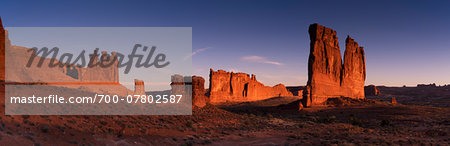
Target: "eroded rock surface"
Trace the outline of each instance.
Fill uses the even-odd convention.
[[[239,73],[227,72],[223,70],[213,71],[215,70],[210,69],[210,103],[233,102],[241,102],[262,100],[267,99],[272,97],[285,96],[292,96],[292,93],[287,90],[283,84],[279,84],[272,87],[266,86],[256,80],[256,76],[243,73]]]
[[[338,38],[336,35],[336,31],[318,24],[313,24],[309,26],[310,44],[310,54],[308,64],[308,81],[306,89],[304,92],[304,102],[305,106],[318,105],[324,104],[324,103],[328,98],[337,97],[364,98],[364,83],[366,74],[365,65],[365,56],[363,48],[358,45],[353,39],[348,36],[346,40],[346,50],[344,54],[344,62],[342,63],[341,53],[338,42]]]

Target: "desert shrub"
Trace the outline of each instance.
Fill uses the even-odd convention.
[[[390,126],[391,124],[389,120],[382,120],[380,124],[382,126]]]
[[[349,123],[356,126],[360,126],[361,128],[362,124],[361,120],[358,119],[354,117],[350,117],[349,119]]]
[[[270,120],[271,119],[273,118],[272,114],[268,113],[267,112],[267,116]]]
[[[190,120],[186,122],[185,126],[189,128],[192,128],[194,123]]]
[[[336,118],[336,116],[326,116],[323,120],[322,118],[322,122],[325,123],[331,123],[335,122]]]
[[[46,133],[50,132],[49,131],[49,126],[47,125],[43,125],[40,127],[41,131],[41,132]]]
[[[431,137],[442,136],[447,136],[447,133],[444,131],[433,129],[429,130],[428,129],[425,133],[426,135]]]
[[[22,115],[23,119],[27,119],[31,116],[28,115]]]

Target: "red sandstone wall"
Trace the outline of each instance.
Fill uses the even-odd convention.
[[[221,70],[215,71],[211,69],[210,72],[210,103],[218,103],[230,101],[231,102],[241,102],[262,100],[267,99],[272,97],[285,96],[292,96],[292,93],[289,92],[283,84],[279,84],[273,87],[264,86],[263,84],[257,81],[254,75],[251,76],[247,74],[243,73],[232,73]]]

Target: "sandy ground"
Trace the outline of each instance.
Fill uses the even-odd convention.
[[[383,98],[375,98],[354,102],[350,102],[343,100],[346,104],[309,108],[299,111],[286,105],[284,105],[296,100],[296,97],[278,97],[263,101],[243,103],[230,103],[216,106],[210,105],[200,109],[194,107],[192,116],[26,116],[20,115],[10,116],[0,115],[0,144],[5,145],[423,145],[450,145],[450,107],[426,106],[410,104],[404,105],[400,99],[398,104],[391,104]],[[2,109],[4,114],[4,105]]]

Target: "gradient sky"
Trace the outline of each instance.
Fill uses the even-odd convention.
[[[365,48],[366,56],[367,75],[366,84],[397,86],[407,85],[412,86],[421,83],[450,84],[450,1],[394,1],[390,0],[382,1],[292,1],[270,0],[224,0],[162,1],[140,1],[136,0],[128,1],[123,0],[117,1],[84,0],[70,1],[24,1],[20,0],[8,1],[1,0],[0,5],[0,13],[5,27],[106,27],[130,27],[175,26],[192,27],[193,39],[193,73],[208,78],[210,68],[237,71],[255,74],[258,80],[268,85],[283,83],[287,85],[305,85],[307,78],[307,63],[309,51],[309,37],[307,32],[309,24],[318,23],[337,30],[342,53],[346,35],[352,36],[359,44]]]

